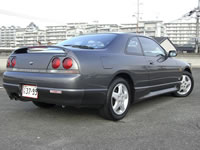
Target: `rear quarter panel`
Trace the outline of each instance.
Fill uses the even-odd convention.
[[[107,50],[91,51],[74,51],[75,56],[79,63],[79,69],[81,74],[82,80],[82,86],[87,89],[99,88],[100,89],[107,89],[109,85],[115,76],[121,73],[125,73],[129,75],[132,79],[134,82],[134,86],[136,87],[140,87],[147,86],[148,82],[148,78],[149,78],[147,69],[146,68],[146,61],[143,56],[129,55],[125,54],[124,51],[120,51],[113,53],[112,53],[110,49],[105,49]]]
[[[129,55],[124,52],[129,36],[123,36],[118,38],[106,49],[96,50],[72,50],[72,52],[77,60],[79,65],[79,68],[81,76],[81,82],[80,86],[85,89],[108,89],[109,86],[112,81],[116,76],[117,75],[121,73],[125,73],[127,74],[132,78],[135,89],[139,89],[139,93],[145,94],[149,92],[144,89],[141,88],[149,85],[149,76],[146,64],[146,59],[142,56],[133,55]],[[140,94],[136,96],[138,97],[142,96]]]

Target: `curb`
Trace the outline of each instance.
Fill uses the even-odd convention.
[[[6,70],[0,70],[0,76],[2,76],[5,71]]]
[[[194,66],[191,66],[192,69],[200,69],[200,66],[198,65]]]

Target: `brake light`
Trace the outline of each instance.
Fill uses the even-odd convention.
[[[8,58],[7,63],[7,67],[10,67],[10,58]]]
[[[16,57],[12,57],[14,58],[11,60],[11,66],[14,67],[15,67],[16,63]]]
[[[52,61],[52,66],[55,70],[56,69],[60,66],[60,59],[58,58],[54,58]]]
[[[73,63],[72,59],[70,58],[65,58],[63,61],[63,67],[66,69],[70,69],[72,67]]]

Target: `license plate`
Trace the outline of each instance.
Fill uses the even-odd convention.
[[[38,95],[37,86],[31,85],[23,85],[22,88],[22,96],[25,97],[37,99],[38,97]]]

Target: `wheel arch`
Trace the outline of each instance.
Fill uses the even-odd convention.
[[[188,67],[186,67],[182,70],[185,71],[186,71],[192,74],[192,72],[190,68]]]
[[[131,103],[132,102],[134,101],[134,92],[132,91],[135,91],[134,81],[131,75],[128,71],[120,71],[116,73],[115,73],[112,78],[109,84],[109,87],[113,81],[117,78],[121,78],[125,79],[128,83],[130,87],[131,91],[131,93],[130,93],[132,97]]]

